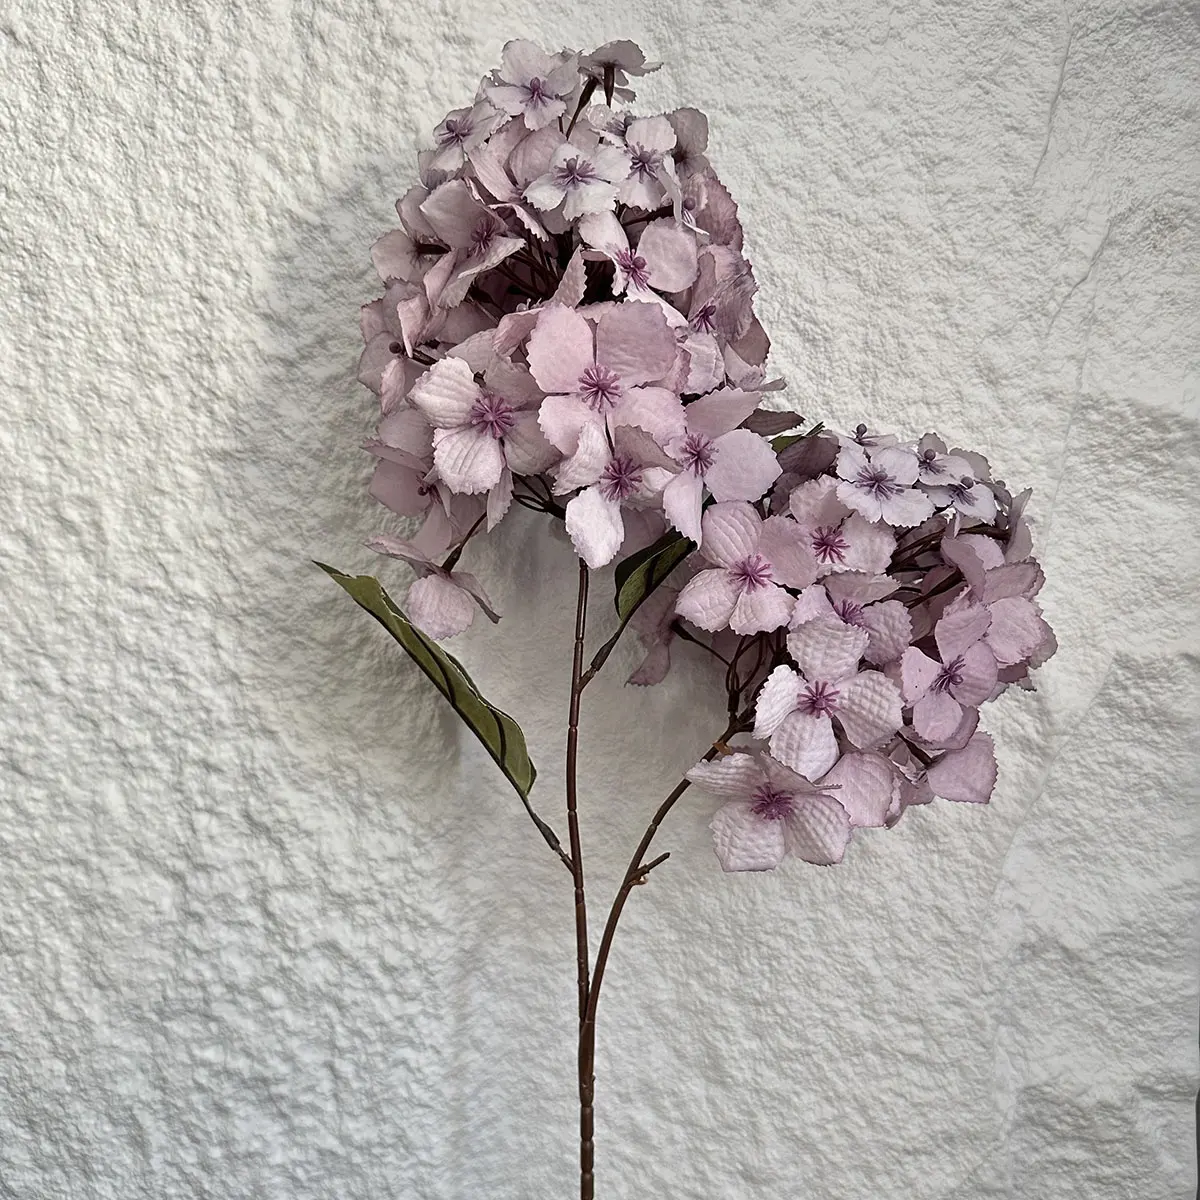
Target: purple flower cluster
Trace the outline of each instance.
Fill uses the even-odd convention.
[[[630,682],[653,685],[666,675],[675,638],[698,643],[724,664],[731,709],[763,745],[698,765],[688,777],[726,799],[713,823],[718,855],[726,870],[773,868],[789,852],[816,863],[840,862],[854,827],[892,826],[907,806],[940,798],[984,803],[996,777],[991,741],[977,729],[978,710],[1051,654],[1055,643],[1034,599],[1042,582],[1022,513],[1026,496],[1012,497],[978,454],[949,448],[932,433],[909,445],[864,427],[841,438],[762,404],[782,383],[765,375],[769,341],[752,308],[757,286],[743,251],[737,207],[707,160],[708,120],[694,108],[641,117],[629,111],[629,78],[656,69],[630,41],[550,55],[528,42],[513,40],[469,106],[447,114],[419,159],[420,181],[396,203],[402,227],[380,237],[372,252],[385,294],[363,308],[360,379],[381,398],[371,494],[395,513],[421,521],[410,541],[382,534],[371,546],[411,564],[420,576],[406,597],[408,617],[435,638],[465,630],[477,610],[498,619],[477,580],[455,569],[466,542],[502,521],[515,503],[562,519],[577,553],[591,569],[644,549],[672,531],[696,547],[637,612],[634,624],[647,653]]]

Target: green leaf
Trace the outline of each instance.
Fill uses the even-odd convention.
[[[615,604],[622,630],[639,607],[695,548],[695,543],[673,529],[650,546],[619,563],[615,571]]]
[[[805,433],[776,436],[771,441],[771,447],[777,454],[806,438],[814,437],[824,429],[824,424],[819,422]]]
[[[411,623],[374,577],[347,575],[325,564],[316,562],[324,571],[388,631],[447,700],[494,760],[528,807],[528,796],[536,778],[536,770],[528,754],[524,735],[516,721],[489,703],[481,694],[461,664]]]

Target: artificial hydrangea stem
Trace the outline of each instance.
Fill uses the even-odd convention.
[[[590,990],[587,918],[582,851],[578,819],[577,775],[579,722],[584,670],[584,647],[589,577],[589,569],[581,558],[579,565],[577,605],[568,726],[566,761],[566,793],[571,861],[574,889],[579,1017],[581,1028],[588,1008]],[[592,1099],[594,1083],[590,1058],[585,1064],[581,1038],[578,1065],[578,1081],[580,1108],[581,1200],[592,1200],[594,1192],[593,1161],[594,1152]]]
[[[691,784],[684,778],[661,803],[638,844],[609,912],[597,954],[579,1034],[579,1067],[581,1110],[581,1200],[594,1200],[594,1178],[593,1174],[594,1074],[596,1014],[601,984],[615,934],[626,900],[634,887],[645,882],[650,872],[670,856],[665,853],[647,863],[645,857],[661,823]],[[748,710],[732,718],[725,731],[713,742],[701,761],[710,761],[722,752],[728,739],[746,728],[751,714]]]

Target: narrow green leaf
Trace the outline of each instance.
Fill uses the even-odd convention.
[[[481,694],[461,664],[411,623],[374,576],[350,576],[318,561],[319,566],[390,633],[450,704],[482,744],[528,807],[528,796],[536,778],[536,770],[528,754],[524,735],[516,721],[489,703]]]
[[[801,434],[793,434],[777,436],[771,440],[772,449],[778,454],[789,447],[805,439],[810,438],[820,433],[824,428],[823,423],[819,422],[806,432]]]
[[[622,561],[615,569],[615,604],[622,630],[639,607],[695,548],[695,543],[673,529],[650,546]]]

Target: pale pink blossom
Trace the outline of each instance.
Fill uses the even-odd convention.
[[[774,669],[758,695],[755,712],[755,737],[770,738],[771,754],[810,779],[820,778],[837,761],[839,750],[834,724],[835,719],[849,743],[860,749],[870,749],[889,739],[902,724],[902,697],[895,683],[877,670],[859,670],[859,662],[869,645],[866,630],[831,620],[816,620],[803,624],[788,635],[788,649],[800,670],[783,665]]]
[[[850,817],[833,792],[802,778],[766,754],[738,753],[695,765],[685,776],[689,781],[726,801],[712,819],[715,852],[725,872],[773,870],[790,854],[817,865],[832,865],[841,861],[852,834]]]
[[[836,479],[823,475],[798,485],[789,495],[789,510],[808,540],[818,567],[819,577],[846,570],[876,574],[886,571],[896,546],[895,536],[887,526],[869,520],[842,502],[839,493],[840,485]]]
[[[503,118],[499,112],[487,101],[479,101],[471,107],[452,110],[435,129],[433,135],[437,149],[431,161],[433,169],[452,172],[461,169],[471,151],[483,144]]]
[[[804,588],[815,580],[815,564],[794,522],[784,517],[762,518],[750,503],[736,501],[712,504],[702,518],[701,554],[714,567],[700,571],[680,592],[676,612],[699,627],[712,633],[728,627],[740,635],[782,628],[790,618],[793,601],[786,588]]]
[[[405,603],[405,613],[411,623],[436,641],[457,635],[470,627],[477,607],[494,623],[500,619],[474,575],[440,567],[419,545],[382,533],[368,540],[367,547],[379,553],[405,561],[418,573],[418,579],[410,586]]]
[[[985,606],[976,605],[943,616],[934,627],[934,636],[941,662],[936,661],[915,647],[908,648],[903,654],[901,676],[905,704],[912,708],[913,728],[920,737],[935,745],[955,733],[963,719],[964,709],[977,707],[990,697],[997,681],[997,662],[984,639],[992,618]]]
[[[548,125],[566,112],[565,98],[575,90],[578,82],[578,56],[549,55],[530,41],[517,39],[507,42],[502,51],[502,65],[496,73],[497,82],[484,84],[485,95],[497,108],[511,116],[521,116],[529,130],[538,130]]]
[[[536,417],[542,394],[526,370],[498,359],[487,369],[482,386],[468,363],[454,356],[436,362],[412,389],[411,400],[433,427],[433,464],[438,477],[454,492],[475,494],[489,491],[489,529],[505,512],[512,494],[512,474],[531,475],[546,470],[559,456],[542,435]]]
[[[933,513],[933,503],[925,493],[913,487],[918,475],[917,457],[913,452],[891,447],[867,450],[852,440],[843,444],[837,460],[837,473],[842,481],[837,488],[838,499],[873,523],[881,520],[895,527],[910,527],[918,525]]]
[[[629,76],[643,76],[660,68],[663,63],[648,61],[639,46],[632,41],[621,39],[606,43],[591,53],[582,55],[579,60],[579,71],[601,83],[611,78],[615,94],[626,100],[633,100],[633,93],[626,89]]]
[[[605,309],[593,328],[581,311],[551,302],[539,312],[528,343],[527,356],[534,379],[547,395],[539,410],[540,425],[548,440],[568,457],[579,451],[581,431],[589,425],[600,431],[620,425],[636,425],[663,443],[685,431],[683,404],[671,390],[651,384],[666,375],[675,363],[676,343],[657,305],[636,301],[625,301]]]
[[[599,144],[588,149],[574,142],[564,142],[553,151],[547,171],[524,187],[524,197],[537,209],[546,213],[561,208],[563,218],[569,222],[589,213],[612,211],[617,198],[619,186],[629,173],[629,157],[626,151],[615,146]]]
[[[661,207],[670,189],[678,191],[671,154],[676,144],[676,134],[670,123],[664,116],[634,119],[626,130],[625,141],[629,159],[629,175],[620,185],[619,198],[623,204],[650,212]]]
[[[884,599],[897,589],[897,581],[886,575],[869,575],[857,572],[842,572],[804,589],[796,599],[790,624],[793,629],[813,620],[835,620],[867,631],[868,643],[862,657],[872,664],[882,666],[897,660],[912,641],[912,622],[907,608],[897,600]]]
[[[769,443],[755,432],[737,427],[758,405],[760,396],[733,389],[722,389],[695,400],[685,408],[687,431],[668,442],[667,450],[680,469],[663,491],[663,508],[669,520],[681,533],[699,544],[702,539],[701,517],[703,497],[706,490],[718,501],[756,501],[767,492],[781,472],[777,458]]]
[[[627,232],[611,211],[584,216],[579,222],[578,231],[583,243],[613,263],[615,270],[613,295],[621,295],[628,289],[631,295],[642,296],[651,291],[678,292],[690,286],[697,276],[697,249],[694,235],[669,219],[662,219],[646,224],[635,248],[631,248]]]

